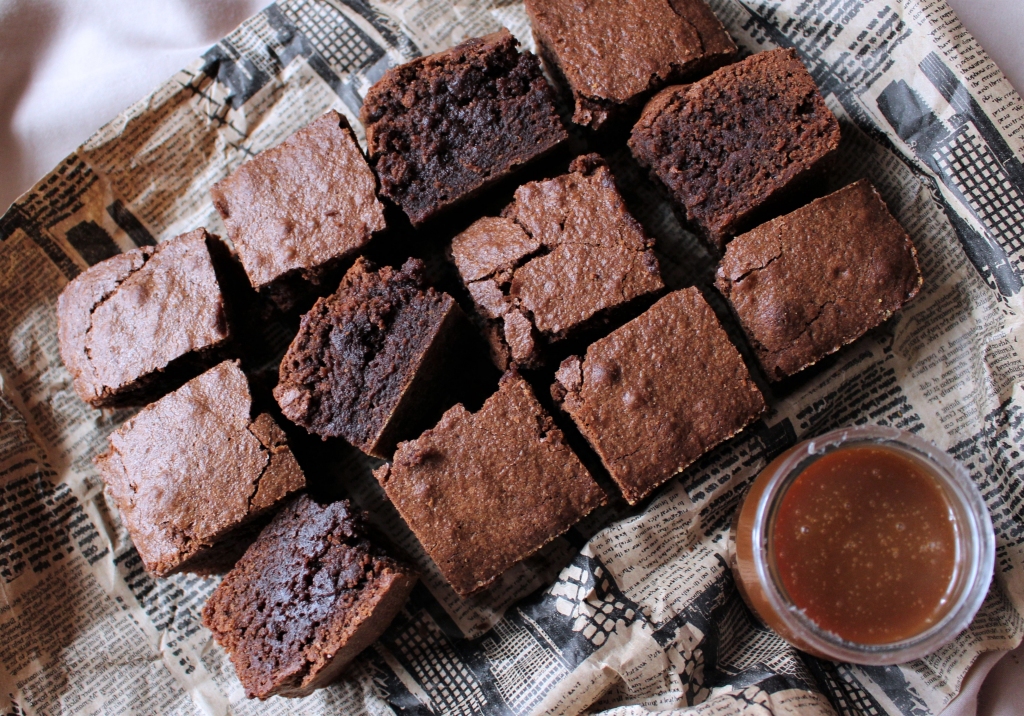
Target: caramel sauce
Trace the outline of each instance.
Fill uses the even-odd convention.
[[[916,636],[938,621],[947,611],[957,569],[957,526],[948,498],[925,464],[891,448],[861,444],[827,453],[801,471],[783,496],[776,513],[769,543],[779,580],[793,604],[817,625],[847,641],[872,645],[892,643]]]

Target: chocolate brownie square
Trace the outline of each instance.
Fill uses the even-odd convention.
[[[606,163],[596,153],[575,158],[568,173],[550,180],[528,183],[516,190],[515,199],[500,216],[480,219],[452,241],[451,255],[485,325],[495,362],[502,371],[512,362],[530,369],[544,364],[544,346],[576,334],[663,287],[652,241],[628,211]]]
[[[446,412],[439,423],[416,440],[399,444],[392,465],[384,465],[374,473],[389,497],[451,586],[463,598],[490,585],[502,572],[540,549],[605,501],[605,495],[576,456],[523,379],[512,371],[504,375],[497,390],[477,413],[470,413],[460,404]]]
[[[183,571],[203,574],[223,568],[245,548],[238,540],[256,536],[248,528],[254,520],[278,506],[287,495],[305,486],[305,478],[288,445],[286,437],[269,414],[251,415],[252,403],[247,379],[235,361],[224,361],[138,413],[110,436],[110,448],[95,461],[147,570],[160,577]]]
[[[720,253],[730,238],[765,219],[771,211],[806,186],[838,148],[840,137],[839,123],[822,98],[815,83],[793,49],[779,49],[755,54],[740,62],[722,68],[696,83],[664,89],[648,103],[628,142],[634,156],[661,183],[714,250]]]
[[[912,242],[869,181],[862,180],[743,234],[731,242],[717,271],[717,288],[727,298],[769,379],[779,380],[797,372],[853,341],[885,320],[917,294],[923,281]]]
[[[552,90],[543,75],[536,55],[518,52],[516,40],[505,28],[494,34],[471,39],[445,51],[417,59],[388,71],[367,93],[361,111],[371,163],[381,181],[382,193],[403,209],[413,224],[418,226],[436,214],[468,198],[559,146],[568,136],[555,109]]]
[[[714,313],[695,287],[669,293],[642,315],[588,347],[584,359],[573,355],[562,362],[551,390],[554,399],[567,411],[602,461],[630,504],[635,504],[710,449],[737,433],[762,413],[766,405],[737,350],[729,340]]]
[[[266,699],[272,696],[303,697],[335,680],[351,661],[382,634],[406,601],[416,581],[416,575],[367,538],[364,515],[355,510],[347,500],[323,506],[303,494],[280,511],[215,590],[203,609],[203,623],[228,653],[248,697]]]
[[[146,246],[117,255],[94,265],[72,280],[59,295],[57,307],[59,348],[63,362],[72,375],[75,392],[93,407],[123,406],[142,403],[176,387],[222,358],[231,335],[223,291],[211,253],[226,253],[226,247],[202,228],[153,246]]]
[[[425,285],[423,262],[410,258],[399,271],[386,266],[378,270],[368,261],[360,257],[346,275],[335,294],[319,300],[302,319],[299,330],[280,365],[279,382],[273,393],[286,417],[319,437],[342,437],[365,453],[388,459],[399,439],[415,436],[424,427],[423,418],[434,419],[441,413],[436,404],[444,395],[445,364],[466,326],[465,316],[451,297]]]
[[[211,189],[212,198],[253,287],[269,295],[282,309],[289,310],[304,292],[325,281],[333,268],[365,247],[375,232],[385,229],[383,207],[376,195],[376,181],[346,119],[333,109],[276,146],[263,152],[241,166]]]
[[[525,0],[539,53],[552,75],[561,79],[571,92],[575,103],[573,122],[598,130],[627,115],[629,108],[638,107],[654,92],[668,85],[697,77],[730,61],[737,53],[737,47],[704,0],[584,0]]]

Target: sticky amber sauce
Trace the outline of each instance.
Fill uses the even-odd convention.
[[[844,447],[824,455],[800,472],[781,498],[770,533],[769,546],[778,580],[794,605],[815,624],[849,642],[872,645],[893,643],[919,635],[943,617],[948,609],[957,569],[957,527],[952,507],[942,487],[925,464],[894,449],[870,445]]]

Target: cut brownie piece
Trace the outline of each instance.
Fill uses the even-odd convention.
[[[163,577],[179,571],[206,573],[222,568],[240,553],[236,539],[252,521],[278,505],[288,494],[305,487],[305,477],[288,446],[286,437],[268,413],[251,418],[251,398],[247,379],[235,361],[225,361],[139,412],[110,436],[110,449],[95,461],[148,572]]]
[[[406,602],[417,577],[367,538],[364,515],[354,510],[348,500],[322,506],[303,494],[279,512],[217,588],[203,608],[203,623],[228,653],[248,697],[266,699],[274,695],[299,698],[331,683],[354,658],[382,634]]]
[[[710,449],[734,435],[763,412],[765,404],[742,359],[717,320],[715,314],[695,287],[670,293],[642,315],[590,346],[583,361],[575,355],[564,360],[557,372],[551,395],[570,415],[586,439],[591,444],[631,505],[636,503]]]
[[[543,347],[580,331],[640,298],[664,288],[650,240],[638,222],[629,214],[607,165],[596,153],[575,158],[568,173],[550,180],[525,184],[515,191],[515,201],[504,210],[502,217],[485,217],[452,240],[451,254],[486,326],[495,362],[502,371],[513,361],[523,367],[537,367],[544,363]]]
[[[374,232],[385,229],[383,207],[376,195],[376,181],[346,119],[333,109],[278,145],[261,153],[212,188],[211,195],[253,287],[266,293],[285,310],[292,307],[303,281],[319,285],[334,266],[366,246]]]
[[[867,180],[861,180],[742,235],[730,242],[717,273],[717,288],[728,299],[769,379],[779,380],[800,371],[879,325],[915,296],[923,282],[913,244],[905,231],[890,213],[878,193]]]
[[[406,522],[457,593],[464,597],[484,588],[511,566],[531,555],[605,501],[605,495],[567,444],[524,380],[512,371],[504,375],[497,390],[477,413],[470,413],[460,404],[446,412],[439,423],[416,440],[399,444],[393,464],[381,467],[374,473]]]
[[[517,52],[517,40],[504,28],[496,33],[467,41],[448,50],[391,69],[367,92],[360,116],[366,128],[369,158],[381,181],[382,193],[401,207],[415,226],[510,174],[517,168],[551,151],[568,138],[555,109],[551,88],[543,75],[536,55]]]
[[[410,258],[399,272],[387,266],[376,271],[371,263],[360,257],[346,275],[334,295],[318,300],[311,311],[303,316],[298,333],[280,364],[279,383],[273,393],[286,417],[321,437],[342,437],[366,453],[388,459],[399,439],[413,436],[440,413],[440,408],[431,414],[443,392],[444,365],[464,326],[465,316],[451,297],[424,286],[422,261]]]
[[[72,376],[75,392],[93,407],[121,406],[142,403],[178,386],[221,358],[230,336],[224,297],[210,252],[227,251],[216,237],[201,228],[157,245],[147,246],[120,254],[94,265],[70,282],[57,300],[58,334],[61,357]]]
[[[636,158],[666,187],[673,200],[685,208],[686,218],[698,228],[711,247],[720,252],[731,237],[762,220],[785,199],[791,198],[839,147],[840,124],[824,102],[814,82],[793,49],[779,49],[753,55],[740,62],[722,68],[697,83],[664,89],[647,104],[628,144]]]
[[[737,47],[704,0],[589,0],[581,4],[578,0],[527,0],[526,5],[539,53],[553,76],[561,78],[571,91],[575,104],[574,122],[597,130],[627,114],[626,108],[639,106],[654,92],[668,85],[699,76],[730,61],[737,52]]]

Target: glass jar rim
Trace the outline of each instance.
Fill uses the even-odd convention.
[[[800,443],[775,469],[757,503],[752,533],[753,562],[758,581],[762,584],[769,604],[788,629],[815,650],[835,660],[875,665],[899,663],[919,658],[947,643],[970,623],[985,598],[993,575],[995,552],[995,538],[990,516],[980,493],[964,467],[935,445],[911,433],[888,427],[871,425],[837,429]],[[963,559],[967,572],[961,580],[962,587],[945,615],[925,631],[907,639],[885,644],[861,644],[847,641],[817,625],[793,604],[776,582],[769,565],[768,524],[772,511],[788,487],[809,464],[808,459],[819,457],[840,447],[865,444],[889,446],[909,452],[930,466],[950,499],[958,503],[965,519],[959,540],[968,547]]]

